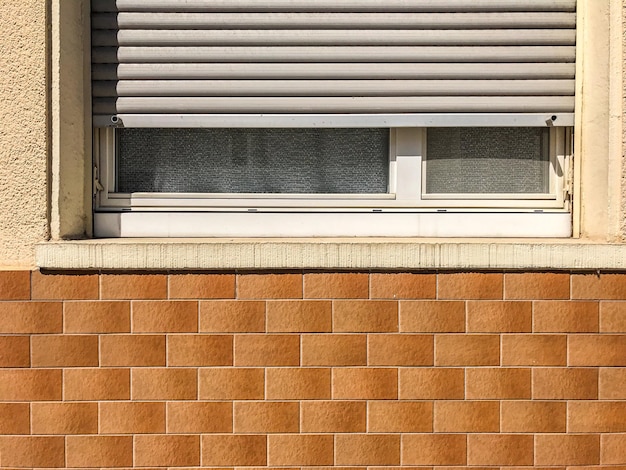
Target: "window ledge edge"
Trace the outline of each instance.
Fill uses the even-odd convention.
[[[100,239],[44,242],[36,245],[36,264],[40,269],[61,270],[247,270],[274,269],[278,270],[309,269],[370,270],[437,270],[441,269],[484,270],[494,269],[559,270],[626,270],[626,245],[566,239],[512,239],[448,240],[436,239],[356,238],[351,239]]]

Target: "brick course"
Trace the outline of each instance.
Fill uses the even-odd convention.
[[[402,273],[295,272],[283,273],[54,273],[8,271],[0,272],[0,468],[133,468],[246,467],[291,470],[393,470],[409,466],[415,470],[544,468],[626,466],[626,274],[516,272]]]

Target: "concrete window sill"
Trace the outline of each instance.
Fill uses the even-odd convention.
[[[111,270],[192,270],[281,269],[402,270],[443,269],[512,269],[619,270],[626,269],[626,244],[609,244],[576,240],[422,239],[357,238],[353,239],[269,239],[98,239],[74,241],[52,241],[39,244],[36,248],[36,264],[43,269],[82,270],[96,269]]]

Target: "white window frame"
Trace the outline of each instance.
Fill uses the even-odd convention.
[[[99,175],[97,185],[104,189],[97,193],[97,210],[226,210],[230,211],[295,210],[310,211],[334,209],[364,211],[375,209],[420,209],[427,210],[456,209],[512,209],[534,211],[540,209],[547,209],[568,211],[565,180],[571,160],[571,133],[568,128],[552,127],[550,131],[550,192],[543,194],[425,194],[426,128],[390,128],[389,190],[387,194],[294,194],[208,193],[115,193],[116,170],[115,159],[116,149],[114,129],[110,128],[97,129],[94,137],[97,166]]]
[[[116,147],[113,128],[96,129],[94,136],[97,174],[96,186],[103,189],[96,192],[96,210],[94,216],[94,228],[96,237],[339,237],[343,236],[500,237],[570,237],[572,232],[570,201],[572,130],[566,127],[550,127],[550,192],[546,194],[478,194],[446,195],[443,199],[424,194],[422,181],[426,146],[426,127],[399,127],[390,129],[390,173],[388,194],[290,194],[114,193]]]

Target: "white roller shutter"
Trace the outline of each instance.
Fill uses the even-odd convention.
[[[230,125],[249,126],[257,115],[260,123],[285,122],[290,115],[299,126],[307,123],[297,116],[315,115],[314,123],[324,122],[324,114],[333,122],[359,123],[357,116],[369,125],[392,126],[397,123],[418,125],[434,121],[446,124],[445,115],[453,116],[457,126],[467,116],[467,125],[487,125],[506,121],[544,124],[569,125],[573,122],[576,20],[574,0],[129,0],[92,0],[92,59],[94,124],[156,127],[160,125],[192,126],[213,125],[222,118]]]

